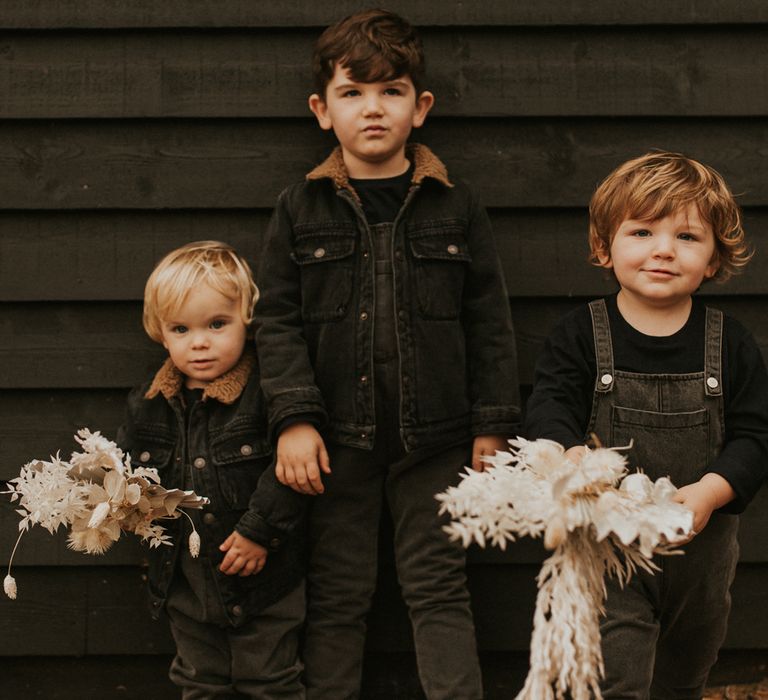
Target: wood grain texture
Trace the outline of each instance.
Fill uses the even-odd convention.
[[[141,305],[137,302],[88,303],[74,302],[43,304],[10,303],[0,306],[0,389],[127,388],[138,384],[155,371],[164,358],[164,350],[146,337],[141,325]],[[511,299],[512,317],[515,324],[521,384],[531,384],[535,360],[546,337],[557,320],[586,299],[557,297],[552,299]],[[738,296],[732,297],[715,296],[708,302],[730,313],[752,331],[764,355],[768,358],[768,326],[765,322],[765,302],[763,297]]]
[[[739,27],[633,28],[497,28],[489,27],[423,31],[429,66],[426,85],[438,96],[433,115],[457,117],[632,116],[764,116],[768,110],[768,85],[764,67],[768,61],[768,25],[747,25]],[[276,31],[74,33],[6,35],[0,55],[0,118],[135,118],[139,117],[284,118],[308,117],[307,97],[313,91],[309,61],[316,32]]]
[[[221,120],[195,120],[48,122],[8,122],[0,133],[0,185],[5,209],[190,209],[270,208],[285,185],[299,180],[330,151],[334,141],[308,120]],[[512,119],[435,119],[414,137],[432,147],[448,166],[452,178],[468,180],[479,191],[486,206],[497,207],[561,208],[586,206],[596,185],[620,163],[654,148],[682,151],[719,169],[744,206],[768,206],[768,160],[761,155],[768,138],[768,119],[759,118],[690,120],[644,119]]]
[[[266,0],[221,0],[213,4],[208,0],[167,0],[161,3],[150,0],[133,0],[128,3],[118,0],[5,0],[0,7],[0,28],[25,29],[87,28],[94,29],[134,28],[221,27],[323,27],[353,12],[370,7],[369,3],[358,0],[331,0],[321,3],[309,3],[304,0],[283,0],[277,3]],[[556,0],[542,4],[493,0],[476,3],[451,0],[438,4],[429,2],[416,3],[405,0],[389,0],[387,8],[408,17],[414,24],[432,26],[486,26],[598,24],[618,25],[647,24],[715,24],[764,22],[768,20],[768,11],[761,0],[732,0],[725,4],[717,0],[698,0],[694,2],[669,2],[665,0],[650,0],[640,3],[629,0],[593,0],[584,3]]]
[[[170,250],[193,240],[210,239],[221,240],[233,244],[256,270],[270,210],[202,210],[198,212],[182,211],[58,211],[0,212],[0,302],[99,301],[141,301],[145,281],[157,261]],[[587,220],[585,209],[496,209],[489,211],[510,297],[599,297],[615,289],[611,276],[587,263]],[[724,284],[706,284],[701,293],[708,296],[768,295],[768,257],[763,250],[768,242],[768,209],[758,208],[745,211],[745,227],[757,253],[744,271]]]

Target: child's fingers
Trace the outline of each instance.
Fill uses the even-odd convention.
[[[230,534],[220,546],[219,549],[226,552],[231,548],[234,542],[235,538],[235,534],[234,532]]]
[[[306,466],[307,485],[313,495],[323,494],[324,488],[322,481],[319,467],[317,462],[311,461]]]
[[[326,474],[330,474],[331,470],[329,456],[324,444],[321,444],[319,451],[319,461],[321,470]]]
[[[284,485],[288,486],[292,485],[286,480],[286,470],[284,465],[282,461],[278,457],[275,467],[275,474],[278,481]]]
[[[230,551],[225,557],[219,567],[223,574],[232,575],[238,573],[244,565],[245,561],[240,555],[237,555]]]

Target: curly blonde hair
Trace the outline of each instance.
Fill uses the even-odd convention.
[[[248,263],[228,244],[217,241],[206,240],[189,243],[168,253],[156,266],[147,281],[144,294],[143,325],[149,337],[158,342],[162,342],[162,320],[172,317],[184,303],[192,289],[201,284],[206,284],[230,299],[239,299],[241,317],[247,327],[253,321],[253,310],[259,294]]]
[[[589,209],[589,228],[590,262],[599,266],[602,260],[609,259],[611,243],[622,221],[628,219],[651,221],[663,218],[690,204],[696,205],[700,215],[712,228],[715,240],[715,251],[713,261],[718,267],[713,279],[724,281],[746,264],[753,254],[745,239],[740,209],[732,193],[719,173],[712,168],[678,153],[668,152],[650,152],[619,166],[599,185],[591,199]]]

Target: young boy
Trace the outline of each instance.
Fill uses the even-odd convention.
[[[473,624],[465,579],[463,551],[443,534],[433,495],[455,482],[465,463],[480,468],[482,455],[504,448],[519,416],[515,348],[507,295],[487,216],[467,187],[450,180],[444,165],[424,145],[405,146],[412,128],[422,126],[435,98],[423,88],[423,48],[408,22],[392,13],[373,10],[350,16],[326,30],[317,42],[313,63],[317,91],[308,102],[322,129],[333,130],[340,146],[301,183],[288,188],[280,195],[269,230],[259,278],[263,293],[257,309],[257,339],[272,436],[277,440],[277,469],[280,480],[305,494],[320,494],[311,506],[308,622],[304,655],[308,698],[358,698],[367,616],[376,581],[378,525],[385,500],[392,515],[397,572],[412,624],[420,678],[427,698],[475,699],[483,697]]]
[[[652,479],[668,475],[680,489],[676,498],[694,512],[694,537],[684,548],[685,556],[657,558],[657,575],[639,573],[623,591],[610,581],[606,617],[602,625],[606,698],[699,698],[726,632],[730,604],[729,589],[738,559],[736,514],[744,509],[764,479],[768,465],[768,379],[761,354],[750,334],[738,322],[692,297],[702,283],[713,278],[723,280],[749,260],[737,204],[720,175],[707,166],[674,153],[650,153],[621,165],[597,188],[590,205],[590,244],[593,262],[613,272],[621,290],[616,295],[590,303],[566,316],[553,332],[538,363],[534,389],[528,405],[525,434],[531,438],[548,438],[560,442],[574,461],[584,455],[586,435],[594,434],[604,446],[633,446],[627,453],[631,466],[642,468]]]
[[[304,619],[303,559],[298,534],[285,534],[293,528],[292,514],[296,512],[295,494],[274,480],[264,404],[252,342],[245,345],[258,293],[247,264],[230,246],[214,241],[199,241],[170,252],[157,266],[145,286],[144,327],[151,338],[166,347],[170,356],[151,381],[129,395],[128,418],[118,440],[138,464],[157,468],[164,486],[194,490],[210,499],[208,507],[190,514],[201,537],[201,556],[193,559],[186,545],[190,528],[184,517],[168,528],[173,544],[150,550],[149,583],[155,617],[164,606],[178,650],[169,671],[172,681],[183,688],[183,698],[243,697],[304,699],[297,654],[298,634]]]

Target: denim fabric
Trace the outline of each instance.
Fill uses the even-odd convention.
[[[612,579],[607,582],[606,616],[601,624],[602,644],[606,675],[602,688],[603,698],[678,700],[700,698],[710,671],[725,636],[730,605],[730,589],[738,558],[738,517],[715,512],[703,532],[684,547],[684,556],[655,557],[659,570],[655,575],[639,572],[623,590]],[[609,323],[604,301],[591,302],[597,366],[592,415],[589,430],[606,446],[634,445],[627,453],[632,468],[641,468],[653,479],[668,475],[678,487],[697,481],[722,447],[724,433],[722,383],[722,313],[707,308],[704,371],[687,374],[656,375],[625,372],[615,369]]]
[[[305,694],[301,678],[302,665],[298,659],[298,644],[305,608],[305,588],[303,582],[279,601],[264,609],[256,620],[237,628],[229,626],[227,610],[214,598],[201,600],[196,593],[184,577],[179,577],[170,589],[167,610],[177,650],[168,675],[176,685],[181,687],[183,700],[304,700]],[[207,609],[210,617],[208,624],[198,621],[200,607]]]
[[[367,615],[377,579],[378,530],[384,502],[389,507],[394,525],[394,544],[397,573],[412,624],[419,674],[426,697],[430,700],[479,700],[483,695],[470,602],[466,585],[464,549],[457,543],[450,542],[441,528],[447,519],[439,517],[435,494],[458,482],[460,470],[468,463],[471,449],[467,443],[447,444],[445,450],[404,451],[393,412],[385,409],[397,401],[397,362],[377,364],[377,407],[382,413],[375,449],[371,451],[330,444],[331,474],[325,477],[326,492],[312,503],[309,526],[311,549],[305,654],[307,697],[313,700],[348,700],[359,697]]]
[[[390,292],[399,365],[397,378],[400,400],[397,425],[408,451],[439,445],[457,435],[466,440],[477,434],[513,434],[517,428],[519,401],[514,338],[506,288],[487,216],[467,187],[421,176],[417,151],[413,185],[394,224],[389,260],[391,283]],[[302,415],[323,427],[323,436],[332,443],[371,450],[379,429],[374,412],[374,328],[381,305],[376,289],[375,241],[353,189],[336,186],[328,176],[291,186],[280,195],[268,231],[257,280],[262,293],[256,308],[257,340],[271,431],[290,415]]]
[[[189,483],[197,494],[208,497],[211,502],[203,509],[189,512],[201,537],[201,554],[194,564],[201,571],[194,578],[201,581],[204,574],[213,577],[218,595],[225,605],[230,625],[242,625],[297,586],[305,573],[304,532],[301,526],[306,500],[277,482],[272,465],[271,447],[267,438],[264,399],[260,390],[258,369],[254,367],[238,399],[229,405],[213,399],[196,402],[191,409],[185,426],[185,411],[179,396],[145,398],[149,382],[129,395],[126,419],[118,434],[118,444],[131,455],[135,465],[157,468],[164,487],[183,488]],[[148,550],[149,584],[153,615],[158,616],[165,602],[170,584],[179,565],[179,553],[187,548],[189,525],[185,517],[164,524],[173,543]],[[225,576],[216,569],[224,555],[217,547],[235,530],[270,549],[266,567],[256,577]],[[201,610],[199,619],[204,619],[205,611]]]

